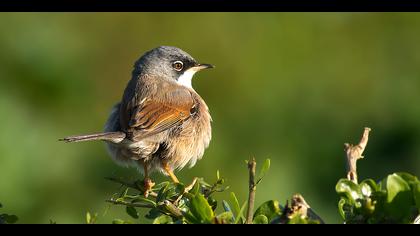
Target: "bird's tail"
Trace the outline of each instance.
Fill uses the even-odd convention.
[[[72,142],[79,142],[86,141],[99,140],[108,141],[112,142],[117,143],[121,142],[126,136],[126,134],[122,132],[105,132],[103,133],[99,133],[86,135],[72,136],[67,137],[60,139],[59,140],[59,141]]]

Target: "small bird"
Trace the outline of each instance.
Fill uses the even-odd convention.
[[[192,168],[202,157],[211,140],[211,117],[206,103],[192,87],[192,78],[195,73],[201,70],[215,67],[210,64],[200,64],[189,54],[178,48],[170,46],[160,46],[147,52],[135,62],[131,80],[127,84],[121,101],[114,105],[105,125],[104,132],[92,134],[66,137],[59,141],[76,142],[96,140],[106,141],[108,151],[114,161],[120,165],[137,167],[144,176],[145,195],[155,185],[149,176],[154,171],[159,171],[165,175],[169,175],[173,182],[178,183],[174,170],[180,170],[188,164]]]

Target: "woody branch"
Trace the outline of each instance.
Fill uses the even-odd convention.
[[[347,178],[353,182],[357,184],[358,183],[357,172],[357,166],[356,164],[357,160],[361,159],[364,157],[362,155],[366,147],[368,141],[369,133],[371,129],[367,127],[365,127],[363,135],[360,141],[357,145],[354,145],[347,143],[344,144],[347,161]]]

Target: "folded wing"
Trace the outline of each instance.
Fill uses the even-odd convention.
[[[194,108],[194,100],[189,90],[184,88],[178,88],[176,87],[160,94],[144,98],[139,103],[131,101],[126,107],[127,111],[127,114],[131,114],[127,121],[127,131],[128,135],[132,140],[137,141],[149,136],[157,134],[182,124],[185,121],[191,117],[190,111]]]

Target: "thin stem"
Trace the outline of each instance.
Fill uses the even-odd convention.
[[[121,201],[117,201],[112,199],[108,199],[110,200],[106,200],[106,202],[112,203],[116,205],[122,205],[134,207],[147,208],[153,208],[156,207],[150,204],[134,203],[130,203]]]
[[[255,158],[252,157],[248,162],[249,176],[249,191],[248,206],[247,211],[246,224],[251,224],[253,220],[253,212],[255,200],[256,188],[255,180],[256,168],[256,163]]]

